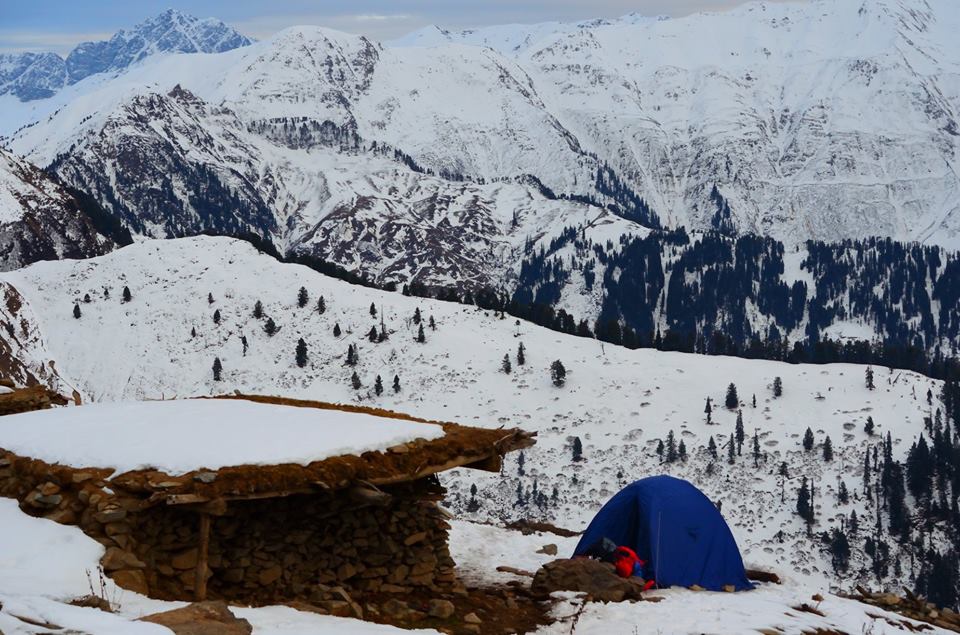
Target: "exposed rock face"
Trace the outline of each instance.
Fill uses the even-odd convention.
[[[591,559],[579,558],[558,560],[545,564],[536,573],[530,590],[537,594],[548,595],[555,591],[573,591],[586,593],[595,601],[612,602],[640,599],[642,594],[642,582],[637,578],[622,578],[616,574],[613,565]]]
[[[224,602],[208,601],[195,603],[182,608],[142,617],[141,621],[157,624],[167,627],[177,635],[252,635],[252,626],[247,620],[237,617],[232,613]]]
[[[82,259],[107,253],[119,244],[127,244],[130,240],[129,234],[108,218],[91,198],[72,190],[35,166],[0,149],[0,270],[5,271],[19,268],[37,261],[70,258]]]

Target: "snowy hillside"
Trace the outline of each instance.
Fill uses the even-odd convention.
[[[242,391],[374,405],[429,418],[483,426],[516,425],[539,432],[539,444],[525,453],[522,468],[513,457],[501,476],[460,475],[446,479],[452,507],[473,517],[504,520],[532,515],[579,531],[619,485],[663,470],[692,480],[723,507],[748,564],[773,568],[788,580],[848,589],[857,582],[878,585],[861,534],[850,532],[850,572],[837,576],[819,533],[848,526],[854,510],[864,532],[876,520],[877,459],[864,479],[864,452],[877,449],[889,432],[892,458],[901,461],[939,405],[940,383],[907,371],[876,369],[876,391],[865,388],[865,367],[850,365],[811,366],[629,349],[560,334],[470,307],[380,292],[326,278],[303,267],[281,264],[241,242],[217,237],[143,242],[91,260],[40,263],[1,277],[20,291],[35,314],[42,343],[34,354],[55,360],[58,371],[86,400],[103,401],[182,397]],[[911,584],[918,572],[897,542],[888,541],[891,556],[878,578],[886,585]],[[738,414],[722,406],[729,382],[739,390],[745,436],[742,452],[728,465],[727,446]],[[803,478],[813,480],[815,509],[812,538],[794,508]],[[672,433],[677,445],[682,442],[689,459],[664,465],[655,448]],[[567,369],[566,385],[555,387],[547,367],[558,358]],[[308,354],[304,368],[297,366],[295,348],[302,337]],[[806,452],[800,442],[809,426],[815,446]],[[214,381],[214,359],[222,361],[222,381]],[[703,407],[710,396],[714,409],[708,426]],[[832,442],[832,461],[822,458],[826,438]],[[783,396],[772,394],[775,377],[782,378]],[[868,416],[876,422],[873,436],[863,431]],[[502,373],[503,356],[509,355],[513,372]],[[583,460],[574,461],[575,438],[579,439]],[[718,459],[709,458],[710,437],[718,449]],[[846,502],[838,501],[841,482],[850,495]],[[519,343],[524,344],[525,364],[517,364]],[[300,286],[308,293],[303,307],[298,307]],[[355,366],[348,365],[349,346],[355,347]],[[473,483],[479,488],[474,501],[469,491]],[[263,317],[253,316],[259,300]],[[385,390],[376,395],[377,376]],[[351,386],[354,371],[361,387]],[[865,480],[874,494],[865,497]],[[383,325],[389,337],[379,342]],[[929,535],[939,545],[938,531]]]
[[[57,159],[58,174],[82,187],[91,173],[122,173],[149,159],[183,168],[168,180],[155,175],[147,184],[186,210],[226,207],[223,190],[233,191],[232,154],[266,139],[278,144],[277,125],[298,133],[329,124],[400,151],[425,170],[451,178],[488,182],[532,174],[555,193],[610,200],[597,186],[598,172],[608,164],[623,189],[643,199],[666,225],[710,228],[715,209],[709,196],[715,185],[729,203],[735,230],[773,235],[791,246],[809,238],[832,240],[878,235],[958,247],[960,188],[956,170],[960,61],[952,38],[960,23],[960,13],[950,0],[821,0],[803,3],[751,3],[726,12],[666,20],[635,16],[577,24],[492,27],[463,33],[429,29],[384,47],[365,38],[316,27],[291,27],[268,40],[219,54],[156,56],[109,81],[91,81],[51,98],[44,107],[2,104],[11,148],[43,166]],[[167,95],[178,84],[206,105],[192,116],[195,127],[218,137],[227,108],[240,127],[226,154],[195,157],[186,152],[179,126],[132,120],[130,134],[157,138],[163,150],[135,147],[128,155],[97,146],[98,135],[110,133],[116,118],[142,112],[145,94]],[[306,205],[303,192],[287,183],[291,178],[313,192],[324,193],[324,169],[301,170],[297,160],[281,157],[267,164],[261,179],[245,179],[244,188],[280,217],[285,205]],[[96,183],[96,198],[114,213],[153,203],[152,198],[125,183]],[[203,166],[205,188],[188,198],[175,181],[197,171],[191,160]],[[350,181],[361,183],[369,172],[361,165]],[[305,148],[317,148],[318,142],[306,135]]]

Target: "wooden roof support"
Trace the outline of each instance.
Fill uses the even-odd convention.
[[[207,575],[208,563],[209,541],[211,521],[211,516],[205,512],[200,514],[199,536],[198,559],[195,572],[195,598],[198,602],[206,600],[207,588]]]

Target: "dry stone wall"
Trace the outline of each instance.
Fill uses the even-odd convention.
[[[461,590],[448,549],[448,524],[432,497],[423,498],[424,484],[412,483],[383,490],[391,496],[384,505],[359,504],[343,491],[230,502],[210,517],[207,580],[208,598],[244,601],[251,604],[306,600],[337,613],[358,612],[356,601],[366,595],[403,594],[426,591],[437,595]],[[193,600],[200,552],[200,512],[189,507],[162,504],[145,507],[145,499],[112,490],[106,481],[109,470],[81,471],[15,456],[0,450],[0,496],[16,498],[26,512],[65,524],[76,525],[106,548],[101,564],[106,574],[123,587],[158,598]]]

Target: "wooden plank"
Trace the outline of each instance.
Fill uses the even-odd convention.
[[[200,514],[200,542],[198,550],[198,559],[195,574],[195,595],[196,601],[203,601],[206,599],[207,587],[207,577],[209,542],[209,538],[211,522],[211,517],[207,514]]]

